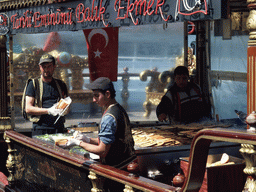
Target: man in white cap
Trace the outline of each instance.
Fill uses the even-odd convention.
[[[46,54],[41,57],[39,62],[39,66],[41,73],[40,79],[35,79],[35,81],[29,81],[26,91],[26,106],[25,104],[26,113],[32,116],[29,120],[33,122],[32,136],[37,135],[58,133],[62,133],[64,130],[64,125],[65,119],[63,115],[55,124],[55,120],[62,111],[61,109],[56,109],[55,105],[60,99],[68,96],[68,92],[66,84],[62,81],[58,79],[53,78],[53,74],[56,67],[55,63],[55,59],[51,54]]]

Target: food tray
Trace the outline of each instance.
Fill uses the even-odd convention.
[[[45,142],[54,146],[55,146],[55,141],[50,137],[55,136],[61,136],[59,137],[68,136],[73,136],[73,134],[71,133],[59,133],[55,134],[48,134],[33,136],[34,139],[37,139],[41,141]],[[75,146],[73,147],[65,150],[69,150],[70,153],[76,153],[82,155],[83,155],[88,158],[89,156],[89,152],[84,149],[83,148],[78,146]]]

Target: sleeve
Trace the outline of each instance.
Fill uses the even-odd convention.
[[[160,114],[164,114],[163,113],[167,115],[169,115],[173,114],[173,106],[171,100],[165,95],[164,95],[161,100],[159,104],[156,109],[156,112],[157,118]]]
[[[25,95],[28,96],[35,97],[35,89],[32,81],[32,80],[28,82],[30,83],[28,83]]]
[[[100,140],[105,144],[110,144],[114,142],[115,140],[115,135],[117,124],[114,118],[115,117],[113,117],[109,115],[104,115],[101,121],[101,127],[100,131],[98,135]]]

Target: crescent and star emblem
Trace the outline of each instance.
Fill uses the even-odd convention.
[[[96,34],[99,34],[103,35],[106,41],[106,43],[104,47],[105,48],[108,44],[109,40],[108,35],[106,31],[102,29],[94,29],[89,33],[88,37],[88,41],[91,47],[91,41],[92,37]],[[99,50],[98,48],[96,52],[94,52],[95,56],[95,58],[98,57],[100,58],[100,54],[103,53],[99,51]]]

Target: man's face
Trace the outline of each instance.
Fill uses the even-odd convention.
[[[39,65],[42,76],[47,79],[48,78],[52,78],[55,68],[55,64],[54,66],[52,62],[49,63],[44,63],[40,65]]]
[[[186,88],[188,83],[189,77],[187,75],[183,74],[179,75],[176,75],[174,79],[175,81],[175,82],[179,88],[184,89]]]
[[[106,106],[107,103],[109,99],[108,98],[106,94],[104,94],[98,90],[93,90],[93,102],[95,102],[99,107],[103,107]]]

